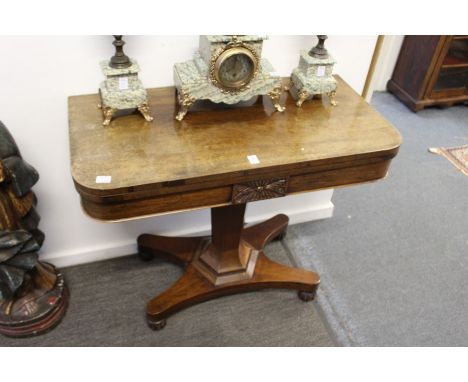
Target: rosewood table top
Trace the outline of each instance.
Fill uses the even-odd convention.
[[[320,98],[305,102],[301,108],[297,108],[289,92],[283,92],[282,101],[287,106],[284,113],[275,112],[270,100],[265,96],[249,107],[228,108],[200,103],[181,123],[175,120],[177,105],[174,87],[148,89],[149,103],[154,121],[148,122],[136,114],[117,118],[107,127],[102,126],[102,115],[98,107],[99,98],[97,94],[69,97],[69,129],[72,177],[82,200],[82,206],[90,216],[105,220],[120,220],[147,215],[230,204],[233,200],[233,188],[237,185],[261,180],[270,181],[283,178],[287,184],[285,194],[308,191],[376,180],[385,176],[391,160],[397,153],[402,137],[391,124],[370,106],[338,76],[337,107],[325,105]],[[96,181],[104,178],[104,183]]]

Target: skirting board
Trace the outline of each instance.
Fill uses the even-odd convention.
[[[40,256],[40,260],[49,262],[60,268],[115,258],[132,254],[137,253],[136,238],[134,240],[116,243],[111,245],[99,246],[84,249],[82,248],[78,251],[70,251],[44,254]],[[298,209],[285,211],[289,217],[291,225],[309,221],[325,219],[332,217],[334,207],[333,202],[329,201],[326,203],[312,206],[308,209]],[[171,232],[165,232],[164,234],[170,236],[191,236],[210,233],[210,225],[193,227],[191,230],[175,230]],[[247,224],[252,224],[263,221],[273,216],[271,213],[265,214],[260,213],[252,216],[247,215],[246,220]]]

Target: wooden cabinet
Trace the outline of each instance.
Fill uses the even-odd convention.
[[[387,89],[408,106],[411,110],[417,111],[431,105],[450,106],[457,103],[468,102],[468,36],[457,35],[451,36],[434,36],[406,36],[402,45],[398,59],[392,76],[387,85]]]

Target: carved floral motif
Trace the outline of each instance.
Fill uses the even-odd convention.
[[[288,183],[286,179],[277,179],[271,180],[258,180],[241,184],[233,185],[232,202],[234,204],[239,204],[285,196],[287,193],[287,189]]]

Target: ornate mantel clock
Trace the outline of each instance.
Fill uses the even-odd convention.
[[[104,119],[103,125],[109,125],[111,120],[117,111],[124,110],[137,109],[147,121],[152,121],[153,117],[149,113],[149,108],[147,98],[147,93],[138,77],[139,67],[136,61],[131,59],[124,54],[123,49],[124,42],[121,35],[116,35],[113,44],[116,49],[115,55],[108,61],[103,61],[100,63],[102,71],[107,79],[101,83],[99,91],[101,99],[101,104],[99,105],[102,110]]]
[[[276,74],[268,61],[261,56],[263,41],[267,37],[246,35],[242,36],[228,35],[209,35],[200,37],[199,51],[195,55],[194,59],[183,63],[174,64],[174,79],[178,94],[179,109],[176,119],[181,121],[196,100],[209,100],[216,103],[233,104],[249,100],[255,96],[268,94],[278,112],[284,111],[284,107],[280,105],[280,97],[282,89],[281,77]]]
[[[333,58],[327,51],[324,45],[327,35],[318,35],[319,43],[308,52],[301,51],[299,66],[293,70],[291,78],[292,84],[297,92],[297,99],[296,106],[301,107],[303,102],[314,95],[328,95],[330,99],[330,103],[336,107],[335,97],[337,85],[336,81],[332,74],[333,72],[333,67],[336,62]]]

